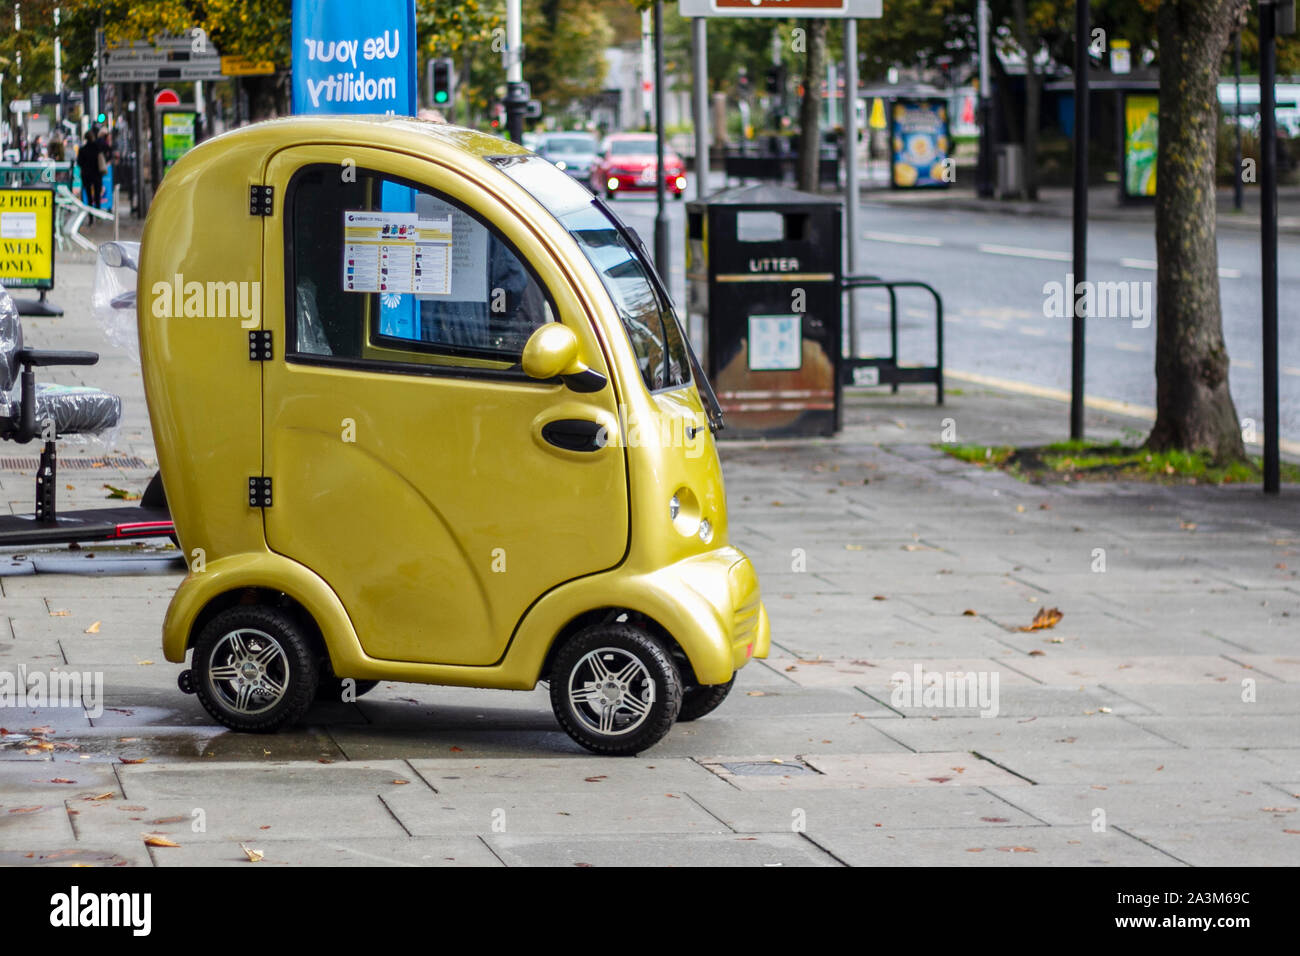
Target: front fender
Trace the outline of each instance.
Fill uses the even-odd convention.
[[[554,637],[579,613],[595,608],[616,607],[642,613],[662,626],[682,648],[700,684],[725,684],[750,657],[766,657],[770,646],[770,628],[753,566],[743,552],[726,546],[641,574],[625,567],[573,581],[551,591],[532,608],[521,623],[507,656],[506,667],[513,672],[540,674]]]

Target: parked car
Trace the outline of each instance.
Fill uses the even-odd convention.
[[[549,133],[542,136],[536,151],[541,156],[572,177],[584,183],[588,181],[599,152],[599,143],[594,135],[578,131]]]
[[[600,155],[593,168],[589,182],[593,192],[602,193],[609,200],[622,193],[656,191],[656,140],[652,134],[625,133],[608,136],[602,145]],[[684,196],[686,187],[685,164],[675,152],[666,151],[664,159],[664,177],[667,191],[680,201]]]

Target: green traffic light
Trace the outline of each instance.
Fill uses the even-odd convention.
[[[102,124],[102,123],[106,122],[106,115],[102,112],[97,115],[97,122]]]
[[[437,91],[435,95],[435,102],[439,103],[443,103],[447,102],[448,98],[448,94],[444,91]]]

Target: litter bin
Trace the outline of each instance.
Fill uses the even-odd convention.
[[[757,185],[727,190],[687,205],[687,311],[692,328],[702,329],[704,362],[727,420],[720,437],[749,438],[830,435],[839,429],[842,302],[841,285],[841,201],[799,192],[775,185]]]

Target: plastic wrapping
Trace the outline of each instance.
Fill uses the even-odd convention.
[[[16,306],[4,287],[0,285],[0,394],[6,395],[18,388],[21,370],[17,358],[17,353],[22,347],[22,326]]]
[[[91,445],[107,452],[113,448],[118,436],[123,405],[119,396],[93,387],[61,385],[38,381],[36,388],[36,418],[39,440],[44,431],[44,422],[52,422],[58,440]],[[24,345],[21,321],[11,296],[0,286],[0,415],[15,422],[21,411],[21,367],[18,361],[18,353]]]
[[[101,253],[96,259],[96,270],[92,293],[92,314],[111,345],[124,349],[134,361],[139,361],[139,347],[136,304],[137,270],[129,265],[111,266],[106,262],[101,246]],[[140,243],[121,241],[115,244],[129,257],[132,264],[138,263]]]

